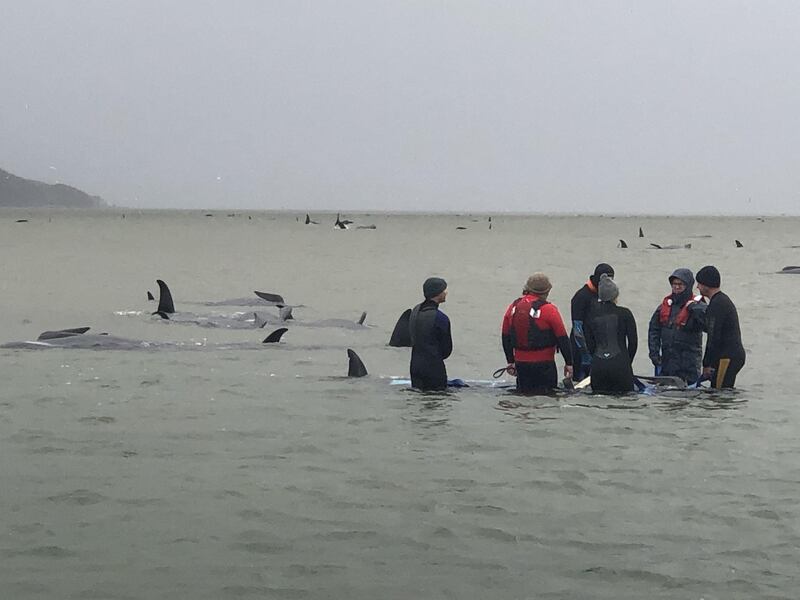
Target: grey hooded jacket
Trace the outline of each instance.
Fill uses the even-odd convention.
[[[695,281],[692,271],[683,267],[674,271],[669,279],[678,278],[686,284],[686,290],[678,295],[671,294],[665,300],[670,299],[672,303],[667,321],[662,325],[660,317],[662,305],[657,307],[649,323],[648,336],[649,357],[658,370],[660,366],[660,374],[680,377],[689,383],[695,382],[700,377],[702,357],[702,336],[705,310],[708,306],[703,302],[692,302],[689,306],[689,317],[683,328],[676,323],[676,319],[681,310],[693,297],[692,291]]]

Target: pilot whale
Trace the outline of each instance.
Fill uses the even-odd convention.
[[[240,312],[229,315],[201,315],[189,312],[177,312],[169,286],[162,280],[158,278],[157,283],[159,287],[159,303],[157,309],[151,314],[160,316],[162,320],[184,324],[191,324],[203,327],[237,329],[245,329],[260,328],[269,323],[281,323],[292,318],[292,307],[277,302],[269,303],[262,299],[258,299],[260,306],[265,304],[279,308],[279,314],[274,317],[262,314],[249,312],[245,313]],[[256,292],[256,294],[263,294],[273,300],[278,299],[283,300],[279,295]]]
[[[103,350],[142,350],[175,349],[193,350],[203,348],[235,348],[246,349],[254,344],[229,344],[209,345],[197,343],[161,342],[134,339],[111,335],[107,333],[93,334],[87,334],[91,327],[75,328],[44,332],[35,340],[11,342],[1,344],[0,348],[17,349],[37,349],[60,348]],[[260,344],[271,344],[279,342],[281,338],[289,329],[280,327],[271,333]]]
[[[777,272],[777,273],[782,274],[800,274],[800,266],[787,266],[782,269],[782,270]]]

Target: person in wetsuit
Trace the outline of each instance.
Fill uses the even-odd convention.
[[[509,306],[503,317],[501,333],[502,345],[508,365],[506,371],[517,378],[517,390],[526,393],[542,391],[555,388],[557,384],[557,371],[554,357],[557,346],[565,360],[564,375],[568,378],[572,377],[572,359],[569,341],[560,313],[555,305],[546,300],[552,287],[548,278],[544,273],[538,272],[530,276],[525,285],[521,296]]]
[[[738,373],[745,364],[746,354],[742,344],[738,315],[735,305],[727,295],[720,290],[721,276],[716,267],[709,265],[699,270],[696,277],[698,289],[702,295],[709,299],[705,317],[705,329],[707,333],[706,346],[702,361],[704,377],[709,378],[713,388],[733,388]]]
[[[702,334],[704,326],[704,316],[707,306],[701,296],[693,297],[694,277],[690,269],[678,268],[670,276],[671,294],[664,298],[651,317],[648,329],[648,339],[649,357],[655,368],[655,375],[676,376],[688,383],[693,383],[700,379],[702,355]]]
[[[619,292],[616,283],[606,274],[602,274],[599,279],[598,288],[598,303],[592,310],[588,319],[584,324],[584,332],[588,348],[592,355],[591,383],[593,392],[629,392],[634,390],[634,380],[632,364],[638,345],[637,329],[633,315],[628,308],[618,306],[617,301]]]
[[[591,310],[598,302],[597,287],[600,276],[605,273],[613,279],[615,270],[607,263],[599,263],[585,285],[574,294],[571,301],[571,315],[572,327],[570,335],[570,339],[573,358],[575,365],[575,379],[580,382],[591,374],[591,354],[587,348],[584,333],[584,324],[588,318]]]
[[[444,279],[437,277],[430,277],[423,283],[424,301],[413,308],[409,317],[409,331],[412,349],[410,365],[411,386],[420,390],[444,390],[447,386],[447,374],[444,360],[450,356],[452,348],[451,328],[449,318],[439,310],[439,305],[447,299],[447,285]]]

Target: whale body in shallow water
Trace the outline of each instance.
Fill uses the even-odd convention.
[[[104,350],[149,350],[168,349],[172,350],[210,348],[216,349],[235,348],[245,349],[249,347],[254,347],[252,343],[207,345],[198,343],[162,342],[141,340],[111,335],[106,333],[96,334],[87,334],[89,327],[77,328],[43,332],[36,340],[10,342],[2,344],[0,348],[15,349],[37,349],[62,348]],[[269,334],[260,344],[266,344],[277,343],[288,330],[284,328],[279,328]]]

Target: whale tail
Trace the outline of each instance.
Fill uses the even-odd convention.
[[[628,248],[628,246],[624,239],[620,239],[619,242],[619,247],[625,249],[623,248]]]
[[[368,375],[367,369],[358,355],[351,349],[347,349],[347,353],[349,362],[348,367],[348,377],[363,377]]]
[[[412,310],[409,308],[404,311],[399,318],[390,337],[389,346],[396,347],[412,347],[409,328],[409,321]]]
[[[157,309],[153,314],[158,314],[164,318],[164,314],[170,314],[175,313],[175,309],[173,299],[169,288],[163,280],[158,279],[157,283],[159,287],[159,303]]]
[[[279,342],[281,338],[288,330],[287,328],[279,328],[270,333],[263,341],[262,343],[275,343]]]

